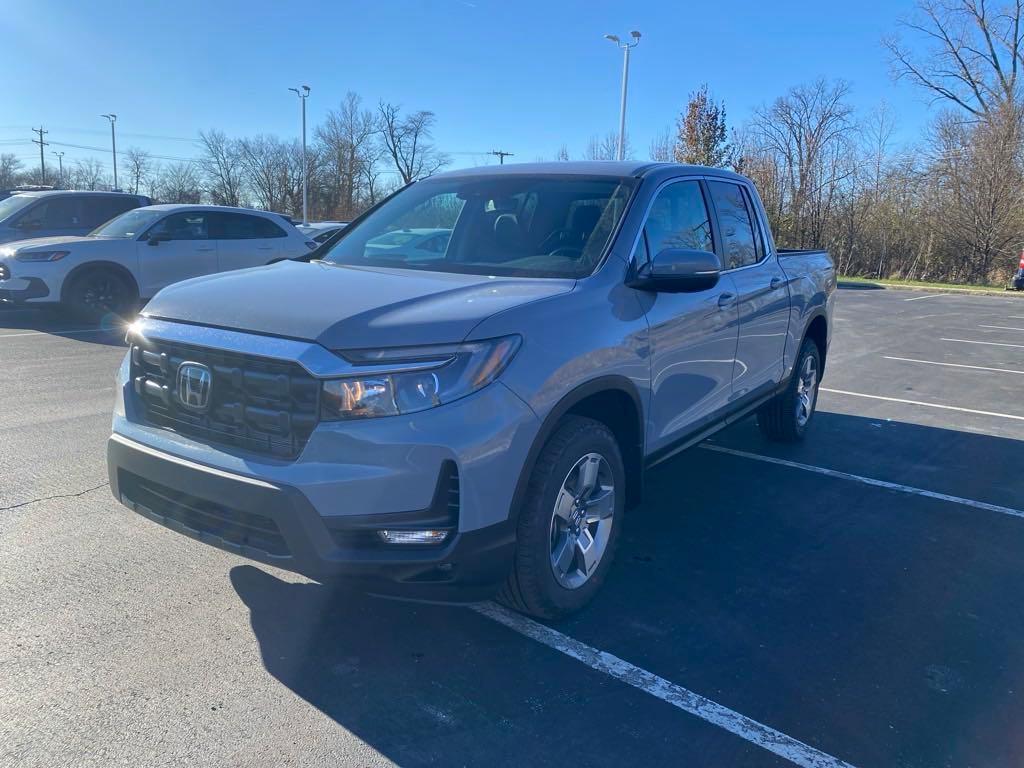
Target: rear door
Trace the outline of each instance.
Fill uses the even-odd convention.
[[[282,256],[280,244],[286,235],[283,229],[268,219],[260,216],[233,212],[219,212],[211,214],[211,235],[217,242],[219,271],[226,271],[264,265]]]
[[[182,280],[218,272],[217,243],[209,238],[209,213],[203,210],[175,212],[155,223],[136,243],[138,256],[140,293],[145,298],[150,298],[163,287]]]
[[[745,186],[728,181],[708,179],[707,184],[717,217],[721,239],[720,257],[734,284],[738,296],[739,332],[733,381],[733,399],[768,391],[781,381],[783,370],[783,359],[790,314],[790,302],[787,278],[761,229],[759,217],[750,192]]]
[[[733,366],[738,334],[738,318],[733,284],[729,275],[724,275],[712,289],[689,293],[645,293],[641,300],[645,306],[650,328],[652,396],[648,428],[648,449],[657,451],[701,428],[727,407],[732,389]],[[695,179],[672,182],[661,188],[654,199],[633,256],[637,266],[666,248],[689,248],[714,252],[715,245],[711,218],[702,182]]]

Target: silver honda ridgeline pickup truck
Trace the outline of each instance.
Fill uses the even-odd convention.
[[[494,594],[514,608],[542,618],[563,615],[584,606],[607,576],[627,511],[640,501],[646,469],[752,412],[770,439],[796,442],[809,427],[829,347],[836,278],[830,257],[822,251],[781,251],[774,246],[761,202],[750,181],[727,171],[670,164],[557,163],[480,168],[443,174],[407,186],[365,214],[307,263],[290,262],[187,280],[160,291],[128,331],[129,351],[120,369],[108,460],[112,493],[126,506],[168,528],[237,554],[325,581],[339,579],[373,593],[443,601],[479,600]]]

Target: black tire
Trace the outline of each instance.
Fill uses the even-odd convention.
[[[67,313],[83,321],[95,321],[112,319],[111,315],[122,319],[132,317],[138,311],[139,297],[134,284],[116,271],[106,268],[101,267],[87,270],[75,276],[64,297],[62,304]]]
[[[517,547],[512,571],[497,600],[514,610],[543,619],[554,619],[577,611],[589,602],[600,588],[611,565],[622,529],[625,501],[625,471],[619,446],[612,432],[601,421],[571,415],[564,419],[546,443],[536,461],[517,523]],[[614,483],[611,523],[602,555],[584,582],[575,588],[564,587],[556,578],[552,561],[553,530],[552,525],[556,499],[573,470],[587,455],[596,453],[606,460]]]
[[[792,443],[802,441],[813,418],[815,411],[821,375],[821,356],[817,344],[809,338],[804,340],[792,374],[786,389],[761,408],[757,414],[757,421],[763,435],[771,441]],[[800,374],[805,371],[810,358],[815,375],[810,406],[806,419],[801,419],[801,383],[807,379]]]

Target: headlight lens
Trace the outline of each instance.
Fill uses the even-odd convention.
[[[353,363],[375,365],[394,363],[396,370],[403,365],[416,366],[415,370],[386,372],[328,380],[322,384],[321,417],[326,420],[360,419],[414,413],[462,398],[494,381],[507,366],[519,348],[521,341],[519,335],[496,339],[453,345],[385,350],[370,352],[346,352],[342,354]]]
[[[52,251],[41,251],[18,253],[15,255],[16,260],[24,262],[35,262],[56,261],[66,257],[70,252],[66,250],[54,250]]]

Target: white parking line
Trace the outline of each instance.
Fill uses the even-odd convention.
[[[1018,331],[1024,331],[1024,328],[1010,327],[1003,326],[985,325],[979,325],[980,328],[993,329],[1005,330]]]
[[[986,345],[1001,346],[1005,347],[1020,348],[1024,349],[1024,345],[976,340],[968,340],[948,338],[941,338],[940,341],[953,342]]]
[[[834,478],[848,480],[899,492],[920,496],[1011,516],[1024,519],[1024,510],[1016,509],[950,495],[830,469],[747,452],[713,444],[703,443],[700,448],[712,451],[815,473]]]
[[[931,361],[891,356],[882,356],[883,359],[933,365],[985,371],[999,372],[1024,375],[1024,371],[1020,370],[1006,369],[992,367],[950,363],[946,362]]]
[[[94,329],[82,329],[64,330],[42,331],[30,331],[4,334],[0,334],[0,338],[4,338],[24,336],[39,335],[53,336],[56,335],[78,335],[92,333],[117,333],[116,329],[109,329],[98,328]]]
[[[935,294],[920,296],[909,298],[904,299],[904,301],[916,301],[926,299],[947,296],[951,294],[939,293],[941,294]]]
[[[820,391],[870,399],[907,404],[988,416],[1024,421],[1024,416],[979,410],[912,400],[867,394],[821,387]]]
[[[473,610],[521,634],[609,676],[636,688],[781,757],[794,764],[808,768],[853,768],[850,764],[814,748],[804,743],[613,655],[587,645],[556,630],[493,603],[484,603],[473,606]]]

